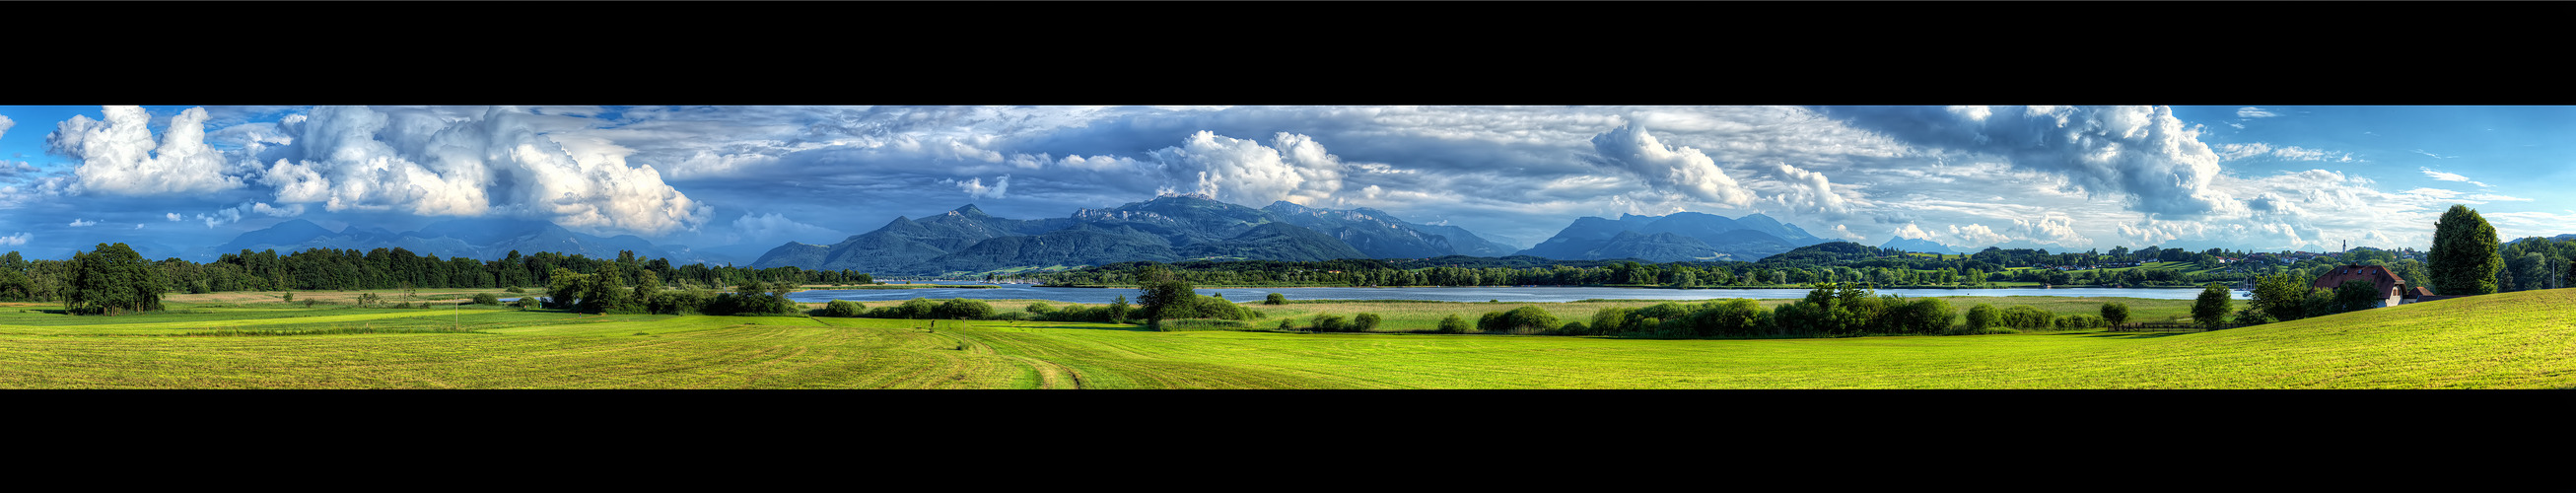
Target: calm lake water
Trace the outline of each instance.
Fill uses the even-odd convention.
[[[1773,299],[1803,299],[1809,289],[1660,289],[1597,287],[1418,287],[1384,288],[1307,287],[1303,288],[1204,288],[1195,290],[1201,295],[1220,296],[1238,302],[1258,302],[1274,291],[1294,300],[1335,299],[1361,300],[1384,299],[1481,302],[1491,300],[1510,302],[1559,302],[1598,299],[1698,300],[1732,298]],[[1124,295],[1133,303],[1138,292],[1134,289],[1065,288],[1042,288],[1027,284],[997,284],[998,288],[975,289],[949,288],[846,290],[813,290],[790,293],[789,298],[799,302],[818,303],[832,300],[873,301],[897,301],[915,298],[1028,299],[1104,304]],[[2118,297],[2195,300],[2200,288],[2013,288],[2009,289],[1882,289],[1875,293],[1919,297],[1958,296],[2023,296]],[[2249,292],[2235,291],[2234,299],[2249,299]]]

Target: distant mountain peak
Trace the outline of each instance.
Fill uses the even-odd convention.
[[[950,214],[958,215],[977,216],[984,216],[989,215],[973,204],[968,204],[950,211]]]

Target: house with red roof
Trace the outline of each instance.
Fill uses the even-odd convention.
[[[2360,280],[2372,282],[2376,292],[2385,296],[2376,307],[2384,307],[2430,300],[2432,294],[2422,287],[2413,285],[2381,266],[2343,265],[2332,269],[2315,281],[2312,287],[2331,291],[2350,280]]]

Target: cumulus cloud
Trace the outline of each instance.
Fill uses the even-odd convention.
[[[625,159],[636,151],[598,136],[566,135],[559,139],[544,133],[579,128],[579,123],[504,107],[490,108],[479,113],[356,107],[317,107],[300,119],[282,122],[281,128],[294,136],[293,143],[270,151],[278,157],[259,169],[258,182],[274,188],[276,201],[295,207],[266,214],[300,214],[300,204],[321,203],[326,211],[397,211],[430,216],[478,216],[496,213],[544,218],[575,229],[626,231],[650,235],[694,227],[713,211],[669,186],[652,166],[630,166]]]
[[[1927,240],[1933,240],[1934,234],[1921,228],[1916,223],[1908,222],[1903,226],[1894,230],[1892,234],[1896,237],[1908,239]]]
[[[198,214],[193,217],[204,223],[209,229],[219,225],[237,222],[242,218],[242,207],[229,207],[223,209],[219,209],[211,213]]]
[[[970,198],[1004,198],[1007,190],[1010,175],[1006,174],[996,178],[991,186],[983,185],[980,178],[972,178],[963,182],[955,182]]]
[[[1775,170],[1789,187],[1789,192],[1773,197],[1774,201],[1788,207],[1792,210],[1842,213],[1848,210],[1845,200],[1834,192],[1827,178],[1822,173],[1805,170],[1785,164],[1777,164]]]
[[[81,160],[75,171],[82,190],[122,195],[134,195],[211,192],[244,187],[240,177],[222,175],[225,165],[222,154],[204,143],[207,114],[203,108],[190,108],[171,118],[168,127],[157,144],[148,128],[149,114],[138,106],[105,106],[103,122],[80,114],[59,124],[57,131],[46,138],[49,151]]]
[[[1276,133],[1270,146],[1249,140],[1220,136],[1208,131],[1199,131],[1186,139],[1183,145],[1157,150],[1149,153],[1163,165],[1165,175],[1191,183],[1187,190],[1228,202],[1261,205],[1281,200],[1305,204],[1328,204],[1341,187],[1344,168],[1340,158],[1326,152],[1323,146],[1304,134]]]
[[[5,136],[7,131],[14,126],[15,122],[4,115],[0,115],[0,136]]]
[[[86,227],[98,224],[98,221],[90,220],[85,220],[76,218],[76,219],[68,224],[71,227]]]
[[[2272,111],[2257,107],[2244,107],[2237,110],[2236,115],[2241,118],[2266,118],[2280,116]]]
[[[22,232],[17,234],[8,236],[0,236],[0,245],[16,246],[25,245],[32,236],[28,233]]]
[[[2188,128],[2165,107],[2085,107],[2031,106],[1991,108],[1983,119],[1971,119],[1957,111],[1935,107],[1877,107],[1835,108],[1832,112],[1859,125],[1920,145],[2006,156],[2014,167],[2064,176],[2068,185],[2090,194],[2127,195],[2132,211],[2173,215],[2227,214],[2237,212],[2238,201],[2211,185],[2219,174],[2219,156],[2198,140],[2199,129]]]
[[[2474,181],[2463,175],[2432,170],[2428,167],[2420,167],[2421,172],[2427,176],[2439,180],[2444,181],[2465,182],[2477,185],[2483,187],[2490,187],[2490,185],[2480,182]]]
[[[1964,246],[1991,245],[2005,242],[2011,239],[1987,227],[1979,224],[1971,224],[1964,227],[1953,225],[1948,227],[1950,233],[1955,237],[1960,238]]]
[[[168,213],[164,215],[168,221],[175,222],[181,221],[185,218],[177,213]]]
[[[1739,184],[1701,150],[1686,146],[1667,146],[1636,124],[1622,126],[1596,136],[1591,140],[1595,151],[1612,167],[1641,179],[1652,189],[1682,193],[1698,200],[1737,207],[1751,205],[1755,194]]]
[[[2039,218],[2030,220],[2014,219],[2013,234],[2017,236],[2042,242],[2053,243],[2066,246],[2082,246],[2091,244],[2092,240],[2076,232],[2072,227],[2072,218],[2062,213],[2050,212]]]

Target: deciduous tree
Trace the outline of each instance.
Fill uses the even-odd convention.
[[[2475,210],[2456,204],[2437,220],[2432,246],[2427,263],[2431,278],[2430,283],[2437,294],[2449,296],[2489,294],[2497,291],[2496,277],[2504,263],[2499,250],[2496,232]]]

